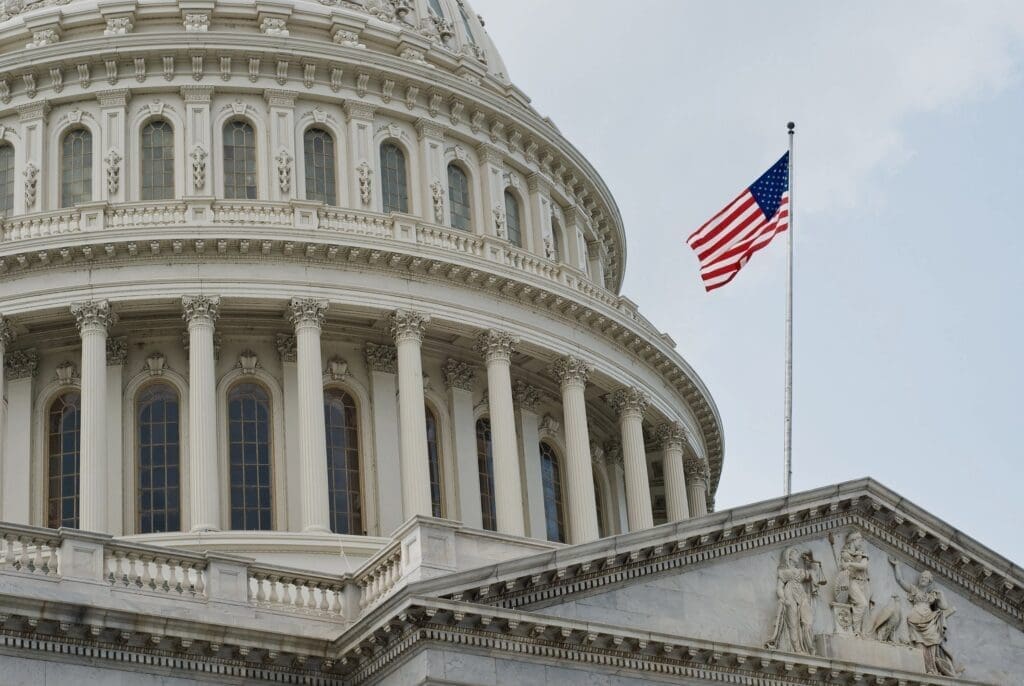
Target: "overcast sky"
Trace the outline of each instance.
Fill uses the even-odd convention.
[[[719,510],[782,494],[785,248],[782,238],[754,258],[731,285],[705,295],[685,237],[770,166],[786,150],[785,121],[798,122],[794,201],[796,250],[794,469],[795,492],[869,475],[1019,564],[1024,564],[1024,437],[1024,364],[1024,237],[1019,213],[1024,161],[1024,4],[1015,0],[803,2],[653,0],[472,0],[507,62],[511,78],[591,161],[611,188],[624,217],[629,251],[624,294],[639,303],[643,313],[672,336],[713,393],[725,424],[725,467],[717,502]]]

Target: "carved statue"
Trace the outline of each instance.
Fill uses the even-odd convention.
[[[894,595],[889,603],[879,611],[875,613],[874,620],[872,624],[871,636],[879,641],[893,643],[897,643],[897,635],[899,627],[902,621],[902,611],[899,596]]]
[[[777,591],[778,607],[771,639],[766,643],[766,648],[804,654],[813,654],[812,624],[814,616],[813,601],[818,592],[818,586],[826,584],[821,572],[820,562],[814,560],[810,551],[801,552],[794,547],[784,549],[777,572]]]
[[[858,531],[848,534],[838,559],[839,573],[836,578],[835,601],[842,604],[848,604],[852,607],[851,619],[853,634],[860,636],[869,636],[872,628],[870,619],[871,593],[869,570],[869,559],[866,553],[862,536]]]
[[[912,645],[924,647],[925,653],[925,664],[927,673],[931,674],[955,677],[959,676],[964,670],[956,665],[953,658],[943,645],[946,638],[946,619],[957,611],[949,605],[941,590],[934,587],[932,575],[927,570],[921,573],[916,584],[905,581],[900,574],[897,561],[889,556],[888,561],[892,566],[897,583],[907,594],[912,607],[907,620]]]

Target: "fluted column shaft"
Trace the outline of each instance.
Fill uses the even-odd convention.
[[[185,319],[188,323],[189,347],[189,481],[191,512],[190,517],[192,532],[220,530],[220,483],[217,456],[216,391],[214,339],[215,323],[219,315],[220,297],[187,296],[182,299]]]
[[[303,532],[331,532],[329,505],[325,420],[323,400],[323,367],[321,347],[322,324],[327,308],[327,301],[295,298],[291,301],[289,316],[295,327],[299,434],[301,518]]]
[[[707,503],[707,491],[710,479],[708,464],[697,456],[688,456],[684,461],[686,476],[689,508],[691,517],[698,517],[708,514]]]
[[[107,511],[107,385],[106,348],[108,330],[117,320],[107,301],[90,301],[72,304],[71,312],[76,319],[82,343],[81,364],[81,404],[79,520],[79,528],[91,531],[104,531],[108,530]]]
[[[612,394],[611,401],[619,416],[622,439],[623,460],[626,491],[628,527],[631,532],[653,527],[653,518],[645,446],[642,427],[643,412],[649,402],[645,395],[636,389],[629,388],[619,390]]]
[[[6,368],[5,361],[6,350],[8,346],[14,339],[14,335],[9,321],[0,316],[0,465],[3,465],[3,454],[4,450],[7,421],[5,399],[6,388],[5,385],[5,372]]]
[[[668,521],[680,521],[689,518],[689,510],[687,488],[683,462],[685,434],[682,427],[677,424],[666,424],[659,427],[658,435],[663,451],[663,470],[667,517]]]
[[[565,472],[565,485],[572,543],[584,543],[600,538],[599,532],[585,397],[584,393],[590,370],[586,363],[574,357],[566,357],[557,361],[552,369],[561,386],[566,445]]]
[[[513,349],[518,340],[508,332],[492,330],[480,335],[477,348],[485,358],[488,383],[488,397],[492,442],[495,492],[495,509],[498,532],[520,536],[525,535],[525,530],[521,478],[512,391],[510,360]]]
[[[400,442],[400,459],[404,515],[407,519],[415,515],[432,516],[429,465],[427,446],[425,404],[421,352],[423,335],[430,318],[418,312],[399,310],[391,316],[391,330],[395,337],[397,354],[399,402]]]

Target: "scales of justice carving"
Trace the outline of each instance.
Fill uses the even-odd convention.
[[[848,534],[841,549],[837,553],[835,537],[830,533],[828,537],[836,569],[830,606],[834,623],[834,636],[922,650],[925,673],[956,677],[964,671],[945,647],[948,620],[956,611],[948,602],[928,571],[921,572],[914,583],[904,579],[894,558],[888,557],[896,584],[906,595],[894,594],[877,610],[870,577],[869,558],[862,535],[855,531]],[[783,551],[777,571],[777,609],[770,639],[765,643],[768,649],[807,654],[817,654],[813,624],[819,588],[828,584],[820,560],[815,560],[811,551],[788,547]],[[909,611],[904,614],[904,599],[909,605]]]

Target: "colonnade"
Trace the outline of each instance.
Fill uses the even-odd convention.
[[[182,297],[183,319],[187,322],[189,354],[189,486],[191,494],[191,531],[219,530],[221,490],[217,450],[217,411],[214,336],[221,303],[217,296],[191,295]],[[294,297],[288,305],[288,320],[294,325],[298,398],[301,529],[307,532],[330,533],[325,422],[323,411],[321,332],[328,305],[326,300]],[[107,520],[107,388],[106,363],[108,331],[118,320],[107,301],[87,301],[71,305],[82,341],[81,379],[80,524],[86,530],[104,531]],[[398,459],[404,517],[432,515],[423,379],[422,344],[430,317],[416,311],[396,310],[387,319],[395,342],[398,401]],[[498,532],[521,537],[527,533],[510,363],[519,339],[507,331],[489,330],[479,335],[476,348],[486,367]],[[566,355],[556,360],[548,370],[560,383],[565,433],[563,472],[565,509],[570,542],[579,543],[598,539],[599,533],[585,392],[592,369],[585,361]],[[605,397],[619,418],[628,526],[630,532],[653,526],[653,518],[643,421],[649,398],[637,388],[620,388]],[[657,426],[655,436],[663,455],[667,516],[670,522],[707,513],[708,463],[685,449],[686,435],[678,422]],[[8,322],[0,317],[0,359],[14,335]],[[0,373],[0,399],[3,391],[3,377]]]

